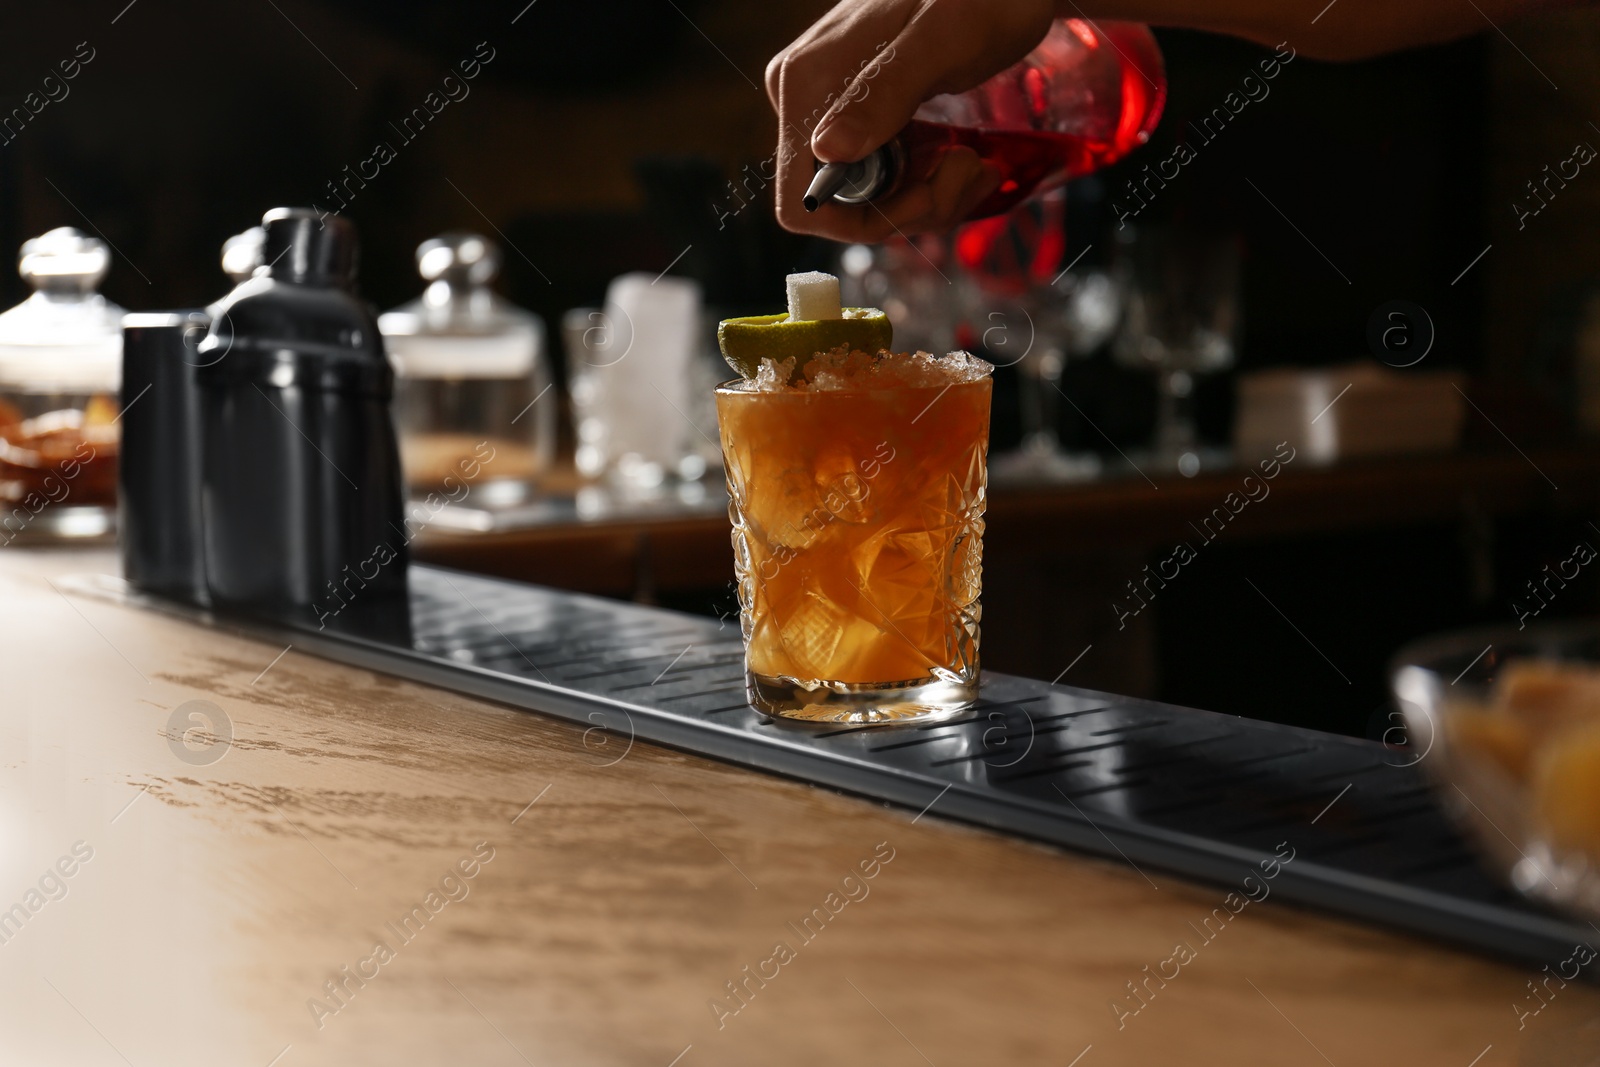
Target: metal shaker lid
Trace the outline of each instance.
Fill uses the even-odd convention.
[[[230,237],[224,243],[221,254],[221,265],[224,272],[236,285],[251,278],[257,268],[263,263],[262,252],[265,236],[265,229],[258,225]]]
[[[305,208],[274,208],[263,216],[262,225],[265,231],[261,255],[267,271],[274,279],[296,283],[350,289],[355,283],[358,251],[357,235],[354,225],[340,216]]]

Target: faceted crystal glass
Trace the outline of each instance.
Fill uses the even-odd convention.
[[[924,721],[955,715],[977,697],[982,543],[991,383],[986,376],[942,385],[769,391],[741,379],[718,387],[716,400],[728,487],[749,689],[753,704],[775,716],[821,722],[866,723]]]

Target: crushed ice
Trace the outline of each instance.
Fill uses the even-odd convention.
[[[891,388],[934,388],[981,380],[994,371],[991,364],[965,351],[955,351],[941,357],[925,351],[910,353],[870,353],[840,347],[827,352],[818,353],[801,368],[802,378],[794,382],[794,357],[778,361],[763,359],[753,382],[756,392],[812,392],[869,390]]]

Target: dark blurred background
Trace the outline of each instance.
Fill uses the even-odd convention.
[[[277,204],[336,206],[335,186],[386,142],[395,156],[347,200],[363,241],[362,291],[382,309],[416,296],[415,244],[448,228],[498,233],[506,246],[502,291],[555,323],[566,308],[600,303],[608,280],[627,270],[672,270],[702,281],[710,304],[733,313],[767,309],[787,272],[831,264],[838,249],[777,230],[768,194],[718,228],[729,179],[772,153],[775,129],[761,84],[765,61],[825,9],[826,3],[753,4],[722,0],[546,0],[472,4],[425,0],[257,0],[223,6],[189,0],[115,0],[27,7],[12,14],[0,43],[0,113],[22,104],[65,59],[91,54],[63,99],[48,102],[0,147],[0,253],[53,226],[72,225],[103,235],[117,251],[105,294],[131,310],[202,305],[227,290],[217,262],[221,243]],[[1244,326],[1237,370],[1367,359],[1364,332],[1373,308],[1399,298],[1426,307],[1439,333],[1429,367],[1460,367],[1474,381],[1468,444],[1502,452],[1574,443],[1574,310],[1595,276],[1600,172],[1583,174],[1521,231],[1511,207],[1526,181],[1585,141],[1600,145],[1600,17],[1574,12],[1507,27],[1516,47],[1494,34],[1350,65],[1296,59],[1175,181],[1146,216],[1227,226],[1244,235]],[[1404,639],[1476,620],[1508,622],[1511,591],[1594,532],[1563,508],[1558,489],[1507,516],[1219,546],[1162,600],[1150,657],[1133,683],[1088,661],[1074,680],[1134,687],[1176,701],[1361,734],[1384,722],[1384,661]],[[1211,35],[1160,30],[1172,95],[1152,145],[1074,190],[1068,253],[1110,233],[1108,201],[1139,168],[1169,154],[1191,118],[1212,108],[1268,50]],[[1070,365],[1065,387],[1112,443],[1130,447],[1150,432],[1151,385],[1104,357]],[[396,127],[468,59],[482,69],[412,140]],[[1232,412],[1232,374],[1203,383],[1199,414],[1208,437],[1225,441]],[[1271,591],[1282,613],[1309,626],[1348,684],[1247,591],[1242,576]],[[1044,661],[986,642],[989,665],[1040,673]],[[1587,579],[1549,615],[1593,610],[1595,583]],[[662,599],[691,610],[717,612],[717,589]],[[1074,446],[1112,448],[1082,420],[1066,428]],[[1015,441],[1015,416],[996,408],[996,447]],[[5,304],[24,296],[13,271],[0,272]]]
[[[674,271],[700,277],[719,306],[769,300],[774,280],[792,268],[827,258],[829,250],[775,231],[767,205],[754,205],[717,230],[728,178],[771,155],[774,130],[761,82],[765,62],[828,5],[803,3],[756,9],[722,0],[515,0],[505,4],[275,0],[227,6],[141,1],[32,9],[12,18],[0,88],[9,109],[85,41],[95,51],[63,101],[49,103],[5,149],[5,245],[57,224],[93,225],[122,252],[106,294],[132,309],[207,302],[224,286],[215,266],[218,246],[276,203],[338,203],[331,190],[387,142],[396,156],[348,202],[364,240],[363,290],[382,308],[416,295],[411,248],[442,228],[496,226],[522,252],[507,251],[506,293],[547,315],[600,299],[606,280],[625,269],[661,269],[690,241],[696,246]],[[1430,309],[1443,354],[1475,364],[1486,337],[1485,295],[1500,256],[1452,287],[1451,280],[1492,236],[1487,200],[1495,166],[1512,147],[1497,144],[1494,114],[1501,106],[1543,120],[1580,86],[1519,102],[1496,79],[1488,38],[1343,66],[1297,58],[1146,213],[1238,227],[1249,247],[1242,363],[1323,362],[1361,352],[1366,313],[1398,293]],[[1269,50],[1213,35],[1161,30],[1172,93],[1153,144],[1101,178],[1102,196],[1169,151]],[[396,127],[483,43],[491,60],[413,141]],[[15,277],[5,277],[5,296],[19,296]],[[1521,121],[1508,115],[1503,141]]]

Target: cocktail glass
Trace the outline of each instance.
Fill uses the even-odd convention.
[[[933,385],[774,391],[740,379],[715,391],[728,488],[751,703],[774,716],[830,723],[915,722],[950,717],[977,698],[983,518],[991,388],[987,367],[979,373]]]

